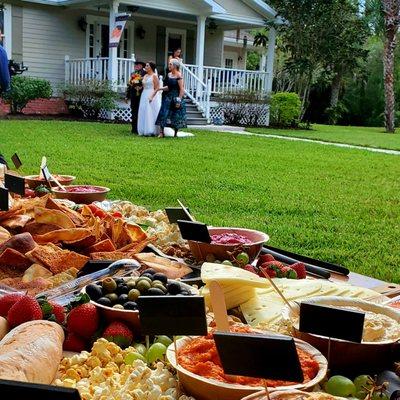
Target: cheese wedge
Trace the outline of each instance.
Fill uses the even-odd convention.
[[[208,263],[203,263],[201,270],[201,277],[202,281],[206,284],[211,281],[216,281],[220,284],[224,285],[227,284],[235,284],[245,286],[260,288],[264,288],[270,286],[269,282],[266,278],[262,278],[251,272],[242,269],[237,267],[222,264]]]
[[[250,287],[245,287],[235,286],[235,289],[229,288],[228,290],[223,286],[221,286],[224,296],[227,310],[237,307],[244,303],[245,303],[256,295],[255,288]],[[203,295],[205,300],[205,304],[211,309],[211,299],[209,289],[206,285],[201,290],[201,295]]]

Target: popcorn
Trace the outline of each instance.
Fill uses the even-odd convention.
[[[158,362],[155,369],[151,369],[142,360],[137,360],[131,365],[124,365],[125,355],[136,350],[131,347],[123,350],[115,344],[99,338],[93,345],[91,353],[83,352],[70,358],[66,358],[61,361],[59,371],[59,378],[55,380],[54,385],[75,388],[79,391],[82,400],[195,400],[184,395],[178,398],[177,382],[175,377],[165,366],[162,362]]]

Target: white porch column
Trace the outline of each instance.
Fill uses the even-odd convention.
[[[260,62],[259,71],[261,72],[265,72],[266,70],[266,65],[267,57],[265,53],[262,53],[260,58]]]
[[[273,81],[274,67],[275,50],[276,44],[276,32],[275,28],[271,27],[269,31],[268,38],[268,46],[267,55],[266,70],[269,74],[267,87],[267,91],[271,93]]]
[[[118,71],[117,52],[117,47],[109,47],[108,74],[108,78],[111,82],[112,86],[115,91],[117,90]],[[113,0],[110,2],[109,21],[109,41],[111,38],[112,30],[114,25],[116,14],[118,13],[119,1],[117,0]]]
[[[196,48],[196,64],[198,67],[198,72],[197,76],[203,83],[204,77],[204,61],[205,39],[205,30],[206,16],[197,16],[197,25]],[[198,96],[200,96],[202,88],[200,86],[197,88]]]

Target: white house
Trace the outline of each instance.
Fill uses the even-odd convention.
[[[215,94],[239,88],[260,91],[268,93],[272,86],[275,40],[275,29],[271,29],[269,35],[269,45],[263,56],[260,71],[245,71],[245,59],[246,45],[252,45],[243,36],[243,32],[265,26],[265,21],[276,18],[275,11],[262,0],[43,0],[6,0],[0,12],[0,22],[3,26],[4,44],[10,58],[23,63],[28,67],[28,75],[48,79],[56,87],[64,82],[76,84],[87,79],[110,79],[118,90],[123,91],[133,69],[133,60],[156,61],[159,73],[164,74],[168,56],[174,48],[182,47],[184,63],[183,70],[187,95],[206,118],[210,117],[210,100]],[[126,13],[130,15],[118,49],[109,48],[110,27],[114,22],[117,13]],[[232,32],[236,33],[236,37],[232,37]]]

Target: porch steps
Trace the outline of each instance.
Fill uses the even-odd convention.
[[[186,98],[185,101],[186,101],[187,123],[187,125],[196,125],[203,126],[208,125],[207,119],[206,119],[198,109],[197,107],[190,99]]]

